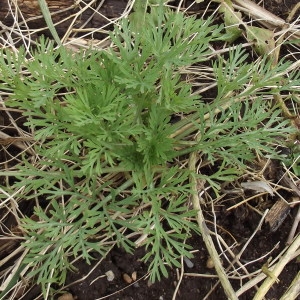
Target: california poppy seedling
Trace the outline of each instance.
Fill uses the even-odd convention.
[[[90,49],[75,54],[63,46],[55,47],[53,43],[41,38],[36,48],[31,50],[32,59],[27,59],[23,48],[16,54],[4,49],[0,52],[0,87],[10,95],[5,105],[21,109],[26,119],[25,127],[35,140],[33,157],[25,157],[15,168],[13,189],[21,191],[18,196],[39,204],[34,207],[34,218],[23,217],[21,225],[27,239],[22,245],[28,250],[24,261],[29,271],[27,275],[36,278],[46,296],[52,284],[64,284],[68,270],[74,270],[70,257],[82,256],[89,263],[93,258],[92,251],[105,256],[113,243],[131,253],[137,245],[145,247],[146,253],[142,260],[149,265],[150,279],[154,281],[168,275],[168,267],[173,266],[180,267],[179,258],[183,256],[187,260],[192,257],[186,240],[192,231],[200,232],[194,220],[197,212],[187,206],[192,192],[187,161],[189,154],[196,153],[205,165],[216,166],[204,174],[195,174],[196,178],[210,185],[215,193],[219,191],[220,183],[234,179],[254,156],[254,152],[258,155],[278,156],[272,145],[276,139],[292,132],[288,122],[282,119],[278,107],[270,106],[264,96],[283,91],[292,91],[299,82],[299,74],[292,72],[282,80],[290,63],[283,61],[274,66],[265,58],[249,64],[247,52],[240,47],[230,50],[227,56],[213,56],[211,44],[222,39],[222,26],[214,25],[212,19],[190,17],[161,5],[151,5],[152,1],[145,9],[136,9],[135,14],[118,22],[109,36],[114,47],[103,50]],[[214,80],[215,94],[213,100],[204,102],[194,86],[203,87],[210,76]],[[192,68],[204,62],[209,66],[210,75],[193,75]],[[137,21],[138,12],[142,21]],[[175,115],[183,116],[176,120]]]

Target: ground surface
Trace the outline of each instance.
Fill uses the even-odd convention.
[[[203,242],[200,236],[195,235],[188,241],[194,248],[194,256],[192,260],[193,266],[189,268],[184,261],[181,269],[175,269],[169,270],[169,278],[165,278],[154,284],[150,283],[147,277],[147,266],[140,261],[144,254],[144,249],[139,248],[132,255],[125,253],[122,249],[114,248],[104,260],[95,255],[95,259],[90,266],[80,260],[74,264],[78,271],[68,273],[66,285],[62,290],[70,292],[76,300],[108,299],[113,300],[167,300],[176,299],[180,300],[207,299],[227,299],[217,278],[213,267],[209,266],[209,258]],[[215,216],[217,220],[219,234],[230,244],[239,243],[233,250],[235,255],[240,251],[259,223],[261,216],[245,204],[229,211],[227,210],[242,199],[228,195],[215,206]],[[243,254],[241,261],[245,263],[259,259],[246,268],[251,271],[260,270],[266,261],[262,257],[272,250],[272,257],[276,257],[284,248],[297,208],[293,208],[283,224],[273,233],[267,224],[263,224],[249,244]],[[287,265],[279,278],[280,282],[274,286],[265,299],[277,299],[287,287],[300,269],[300,264],[294,262]],[[265,0],[264,8],[285,19],[289,11],[298,1],[287,0],[283,1]],[[249,204],[256,209],[269,208],[278,199],[265,196],[260,199],[255,199]],[[40,292],[39,288],[34,286],[23,299],[27,300],[36,299]],[[232,274],[231,282],[235,290],[238,290],[243,283],[236,274]],[[240,299],[252,299],[256,289],[253,288],[241,296]],[[209,225],[214,223],[210,207],[208,207],[205,217]],[[110,282],[104,274],[109,271],[113,271],[114,279]],[[266,177],[276,176],[277,170],[267,170]],[[124,273],[133,278],[136,271],[136,281],[128,282],[131,280],[124,278]],[[226,257],[221,257],[225,267],[231,268]],[[289,193],[284,197],[291,197]],[[179,286],[178,292],[175,290]],[[213,226],[209,229],[214,230]],[[181,279],[182,271],[184,273]],[[276,249],[272,248],[277,245]]]
[[[78,262],[78,273],[70,273],[67,282],[72,285],[67,290],[78,297],[81,300],[107,299],[112,300],[150,300],[154,299],[161,300],[177,299],[181,300],[192,299],[207,299],[218,300],[227,299],[220,285],[217,281],[214,270],[207,267],[208,255],[200,236],[194,236],[190,242],[195,249],[193,261],[194,266],[190,269],[183,262],[184,272],[188,274],[183,276],[177,295],[173,298],[176,286],[178,283],[181,269],[170,270],[170,277],[161,281],[151,285],[148,280],[142,277],[147,274],[147,267],[139,261],[143,254],[142,249],[138,249],[134,255],[125,254],[122,250],[116,249],[96,268],[86,280],[79,280],[84,276],[95,266],[89,266],[83,262]],[[267,253],[278,241],[285,241],[290,229],[292,217],[287,219],[277,232],[271,234],[268,227],[264,226],[249,246],[244,256],[245,261],[250,261]],[[228,230],[239,240],[243,237],[246,242],[253,225],[258,224],[249,216],[240,221],[241,218],[234,213],[230,214],[225,214],[217,220],[219,225]],[[280,282],[268,295],[266,299],[277,299],[288,286],[300,268],[299,264],[292,263],[285,268],[280,277]],[[133,284],[129,284],[124,281],[122,275],[126,273],[131,275],[135,270],[137,273],[137,282]],[[106,277],[98,278],[109,270],[112,270],[117,278],[109,283]],[[245,300],[252,299],[255,289],[250,292],[246,293],[239,298]],[[263,258],[251,267],[255,270],[264,264]],[[281,244],[273,253],[274,256],[278,255],[284,246],[284,242],[281,242]],[[240,280],[233,280],[232,283],[234,288],[238,290],[240,286]],[[74,284],[77,280],[81,281]]]

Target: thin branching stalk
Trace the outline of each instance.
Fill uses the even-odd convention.
[[[202,238],[206,246],[206,248],[210,256],[214,263],[214,266],[224,290],[228,298],[233,300],[238,298],[235,292],[230,283],[220,260],[219,255],[216,250],[212,239],[210,235],[209,230],[206,225],[205,219],[203,215],[202,210],[200,205],[199,192],[197,189],[197,180],[195,175],[197,171],[196,165],[197,161],[197,153],[193,152],[190,156],[189,161],[189,168],[192,172],[192,175],[190,176],[190,180],[192,184],[192,194],[191,194],[193,206],[197,213],[197,221]]]

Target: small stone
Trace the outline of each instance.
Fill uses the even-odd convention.
[[[209,270],[210,269],[214,268],[214,263],[211,257],[210,257],[207,259],[206,266]]]
[[[188,268],[193,268],[194,266],[193,262],[188,258],[187,257],[183,257],[183,259],[185,263]]]
[[[74,300],[74,298],[72,294],[70,293],[66,293],[64,294],[59,297],[58,296],[58,300]]]
[[[107,280],[110,282],[114,280],[115,276],[113,272],[113,271],[110,270],[106,272],[105,275],[107,276]]]
[[[132,280],[135,281],[136,281],[137,277],[137,273],[138,272],[134,271],[131,276]]]
[[[132,283],[133,280],[132,279],[127,273],[124,273],[123,276],[123,280],[127,283],[129,284]]]

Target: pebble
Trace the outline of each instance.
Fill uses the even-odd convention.
[[[74,300],[74,298],[72,294],[70,293],[66,293],[64,294],[59,297],[58,296],[58,300]]]
[[[193,262],[189,259],[187,257],[183,257],[183,259],[185,263],[188,268],[193,268],[194,266]]]
[[[210,257],[207,259],[206,266],[209,270],[210,269],[214,268],[214,263],[211,257]]]
[[[137,277],[137,273],[138,272],[134,271],[131,276],[131,278],[134,280],[132,281],[136,281]]]
[[[127,273],[124,273],[123,276],[123,280],[127,283],[129,284],[132,283],[133,280],[132,279]]]
[[[106,272],[105,275],[107,276],[107,280],[110,282],[114,280],[115,276],[113,272],[113,271],[110,270]]]

